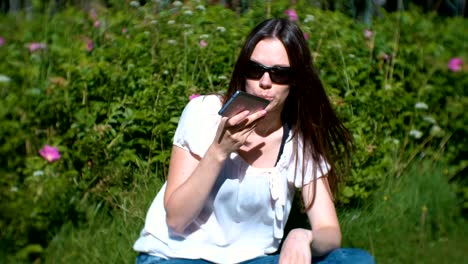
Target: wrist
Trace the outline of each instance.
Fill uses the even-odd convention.
[[[311,230],[300,228],[298,228],[290,232],[292,233],[294,238],[299,240],[306,241],[310,244],[312,243],[313,239],[313,235]]]
[[[224,162],[228,157],[230,153],[226,153],[228,152],[222,150],[217,143],[214,142],[208,149],[206,154],[214,159],[219,162]]]
[[[309,240],[309,244],[311,251],[313,247],[314,238],[312,230],[308,230],[309,232],[309,238],[310,238]]]
[[[313,239],[313,234],[312,230],[307,230],[308,236],[307,234],[308,240],[310,245],[312,245]]]

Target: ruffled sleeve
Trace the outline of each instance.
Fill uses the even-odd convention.
[[[206,96],[201,96],[191,100],[184,109],[180,118],[173,140],[173,144],[198,156],[203,157],[214,138],[221,118],[217,113],[221,106],[221,102],[218,96],[214,95],[210,95]]]
[[[299,139],[298,147],[299,151],[296,152],[293,147],[295,139],[292,139],[290,135],[284,148],[284,152],[278,163],[280,171],[286,172],[288,181],[290,184],[294,184],[295,188],[300,188],[304,185],[309,184],[312,180],[314,174],[316,179],[326,175],[329,171],[330,167],[328,163],[322,159],[319,165],[314,167],[314,162],[311,158],[305,161],[305,166],[303,169],[303,165],[302,144]],[[305,176],[303,181],[302,176]]]

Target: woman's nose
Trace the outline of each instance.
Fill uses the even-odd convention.
[[[272,82],[268,72],[265,72],[259,81],[259,84],[261,88],[266,89],[270,88],[272,86]]]

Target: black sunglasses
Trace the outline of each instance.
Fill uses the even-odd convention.
[[[254,61],[250,60],[248,63],[247,68],[245,72],[245,77],[248,79],[259,80],[263,76],[265,72],[268,72],[270,77],[273,82],[280,84],[289,84],[291,77],[291,67],[286,67],[278,66],[268,67]]]

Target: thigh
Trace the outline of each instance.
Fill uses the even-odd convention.
[[[137,256],[136,264],[211,264],[211,262],[199,259],[165,259],[147,254],[142,253]]]
[[[155,256],[153,256],[148,254],[142,253],[141,253],[137,256],[136,260],[136,264],[152,264],[163,263],[161,262],[165,260],[159,257]]]
[[[268,255],[266,256],[258,257],[254,259],[243,262],[240,264],[277,264],[279,261],[279,255]]]
[[[373,256],[366,251],[360,249],[350,248],[342,248],[331,251],[328,255],[318,257],[313,257],[312,264],[337,264],[341,263],[352,264],[356,263],[357,264],[374,264],[375,262]]]
[[[328,255],[318,257],[313,257],[312,264],[375,264],[374,257],[366,251],[360,249],[348,248],[342,248],[331,251]],[[279,264],[279,255],[269,255],[260,257],[247,261],[240,263],[243,264]]]

